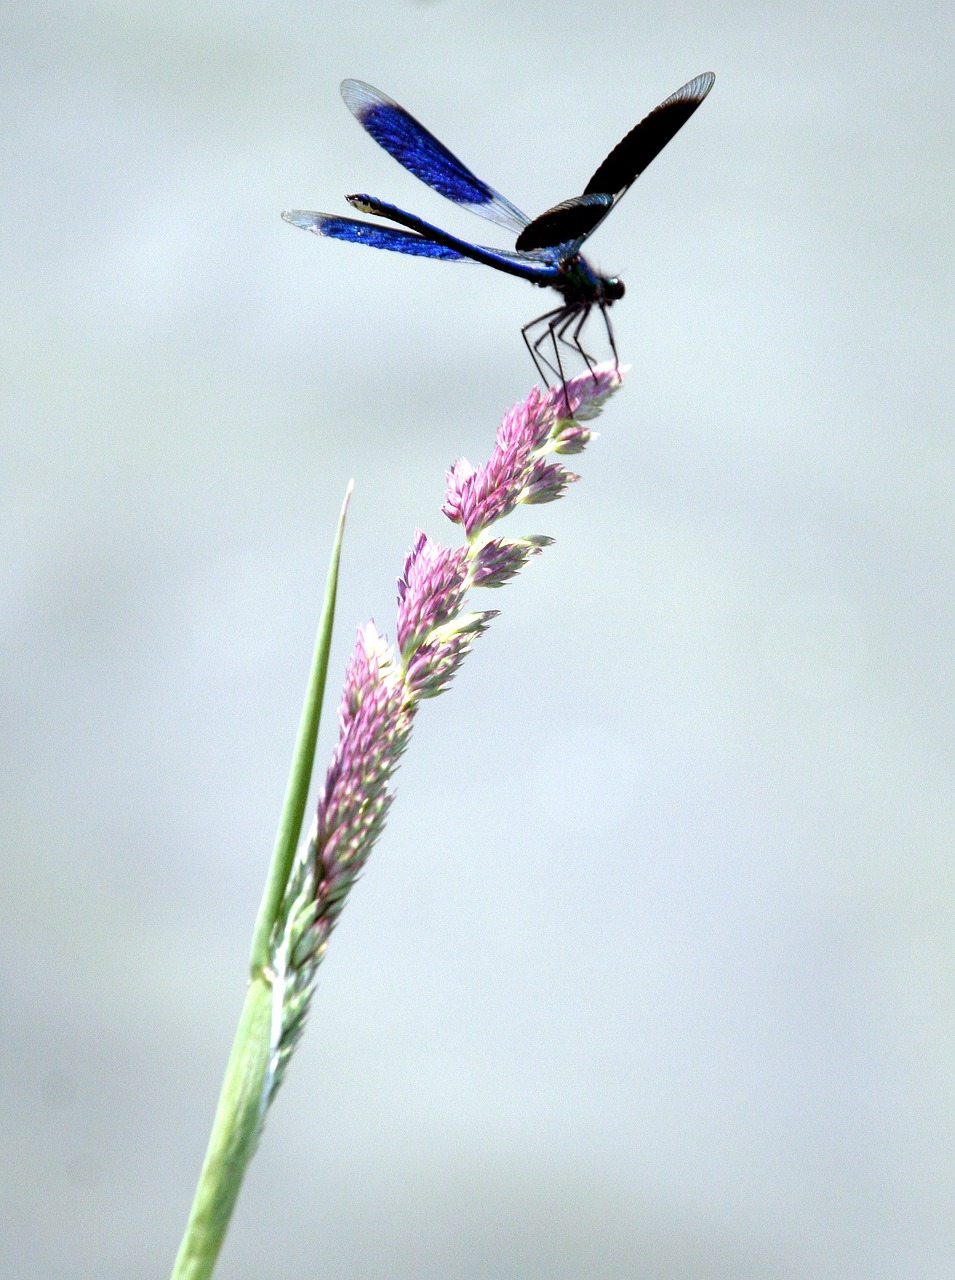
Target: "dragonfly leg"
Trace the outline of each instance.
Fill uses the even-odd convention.
[[[562,315],[566,307],[557,307],[552,311],[545,311],[543,316],[536,316],[534,320],[529,320],[521,331],[521,338],[524,338],[524,345],[530,353],[530,357],[538,374],[543,380],[545,385],[550,386],[550,373],[561,377],[561,372],[552,365],[540,347],[549,330],[545,328],[539,338],[532,344],[529,336],[538,325],[555,316]]]
[[[553,313],[545,332],[538,341],[543,342],[545,336],[549,336],[557,367],[557,371],[564,394],[565,403],[568,416],[572,416],[572,411],[570,399],[560,354],[559,341],[563,341],[563,332],[572,321],[577,309],[568,304]]]
[[[567,413],[571,414],[571,405],[560,347],[564,346],[579,353],[592,377],[596,377],[594,359],[585,349],[580,340],[580,335],[592,309],[592,304],[565,304],[536,318],[522,328],[522,337],[539,374],[549,383],[549,375],[553,375],[563,388]],[[532,335],[539,325],[540,331],[532,341]],[[574,327],[571,336],[567,336],[572,324]],[[548,351],[545,356],[545,343]]]
[[[549,340],[550,346],[554,347],[554,330],[567,314],[567,305],[565,303],[551,311],[545,311],[543,316],[538,316],[523,328],[521,332],[534,360],[535,365],[543,364],[555,378],[564,379],[557,351],[553,351],[557,358],[557,364],[553,364],[540,348]],[[539,336],[530,344],[525,332],[535,329],[538,325],[542,326]],[[548,384],[551,379],[545,378]]]
[[[576,313],[570,316],[560,330],[559,337],[567,346],[576,350],[582,357],[593,379],[595,378],[594,359],[581,344],[580,337],[583,328],[592,310],[592,304],[587,304],[580,310],[578,318]],[[577,323],[574,327],[571,341],[565,337],[566,332],[575,318],[577,318]]]
[[[615,340],[612,324],[609,315],[606,303],[601,300],[598,304],[603,318],[608,338],[614,358],[616,374],[619,374],[620,368],[619,356]]]

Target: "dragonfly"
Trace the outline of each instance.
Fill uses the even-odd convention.
[[[580,341],[585,324],[595,308],[601,314],[615,362],[620,363],[608,308],[625,295],[624,282],[616,275],[600,275],[581,253],[581,248],[639,176],[693,114],[716,82],[714,74],[708,71],[689,81],[656,107],[619,142],[598,167],[580,195],[564,200],[532,219],[476,175],[402,106],[372,86],[355,78],[342,81],[341,92],[346,105],[368,134],[409,172],[451,202],[517,234],[511,250],[466,241],[394,205],[367,194],[347,195],[350,206],[383,222],[370,222],[336,214],[299,210],[283,211],[285,221],[321,236],[415,256],[455,262],[477,262],[559,293],[562,302],[524,325],[521,334],[539,375],[546,383],[553,374],[567,390],[560,347],[578,352],[592,374],[595,362]]]

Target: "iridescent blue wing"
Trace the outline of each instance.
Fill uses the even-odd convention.
[[[282,212],[282,218],[291,224],[327,237],[413,255],[451,261],[474,261],[460,252],[415,233],[369,223],[352,218],[309,211],[294,210]]]
[[[708,71],[691,80],[654,109],[621,140],[594,173],[581,196],[556,206],[529,223],[517,238],[516,249],[523,250],[553,246],[557,242],[551,237],[560,236],[562,240],[574,239],[578,246],[599,225],[636,179],[682,127],[706,97],[715,82],[715,75]]]
[[[521,231],[531,219],[469,170],[438,140],[401,106],[375,88],[360,80],[346,79],[341,86],[342,96],[350,111],[375,141],[411,173],[450,201],[515,232]]]
[[[291,224],[323,236],[411,255],[450,261],[474,261],[540,285],[552,284],[558,275],[557,258],[550,252],[523,253],[465,242],[411,215],[369,197],[349,197],[352,202],[363,211],[391,217],[416,230],[401,230],[339,215],[297,210],[283,212],[282,218]]]

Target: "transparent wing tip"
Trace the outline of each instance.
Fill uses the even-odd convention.
[[[282,219],[292,225],[308,230],[315,230],[320,224],[325,215],[320,214],[313,211],[293,210],[286,210],[281,213]]]

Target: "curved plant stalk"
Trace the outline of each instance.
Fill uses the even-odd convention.
[[[212,1275],[247,1168],[262,1132],[265,1111],[274,1093],[275,1043],[281,1036],[282,994],[275,1012],[277,987],[272,970],[270,944],[279,922],[302,825],[312,771],[333,626],[345,518],[352,487],[350,483],[342,507],[328,571],[323,608],[292,763],[270,868],[253,936],[249,984],[220,1093],[210,1138],[183,1239],[172,1272],[172,1280],[203,1280]]]

